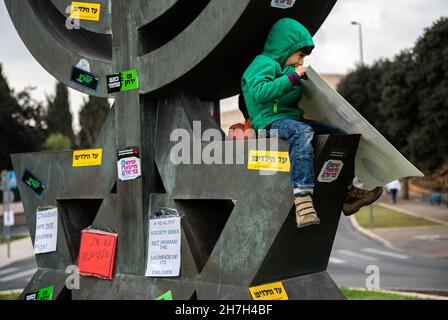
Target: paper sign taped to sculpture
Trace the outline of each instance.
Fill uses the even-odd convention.
[[[93,21],[100,21],[101,4],[99,3],[76,2],[72,2],[71,7],[71,13],[70,18]]]
[[[172,217],[174,218],[152,219],[149,220],[148,255],[146,276],[151,277],[176,277],[180,275],[181,253],[181,217]]]
[[[118,156],[117,167],[119,180],[123,181],[136,179],[141,176],[141,162],[139,152],[139,147],[129,148],[130,149],[122,150],[118,151]]]
[[[249,288],[249,290],[251,294],[253,300],[287,300],[289,299],[285,289],[281,281],[276,283],[268,284]]]
[[[394,147],[354,108],[328,84],[310,67],[307,72],[308,81],[302,81],[303,87],[303,97],[298,105],[305,111],[305,118],[307,119],[323,121],[344,130],[350,134],[360,134],[362,135],[355,161],[355,173],[364,185],[365,188],[370,190],[378,186],[383,186],[394,180],[414,176],[418,177],[424,175],[414,166]]]
[[[329,183],[330,183],[337,180],[342,170],[342,168],[344,164],[342,161],[338,160],[329,160],[324,163],[324,164],[320,173],[317,180],[320,182]]]
[[[113,276],[116,252],[116,243],[117,245],[118,234],[100,231],[98,230],[83,230],[81,233],[81,241],[78,262],[79,274],[104,279],[112,280]]]
[[[52,252],[57,251],[58,218],[58,211],[56,207],[44,209],[38,209],[36,213],[36,227],[34,247],[34,254],[40,254]]]

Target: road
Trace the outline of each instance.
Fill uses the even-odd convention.
[[[448,258],[431,258],[414,256],[387,248],[369,239],[355,231],[347,218],[342,217],[339,226],[328,268],[328,272],[339,286],[348,287],[364,288],[369,274],[365,273],[367,267],[373,265],[379,267],[379,284],[381,289],[415,290],[430,291],[448,291]],[[34,257],[0,268],[0,291],[23,288],[32,276],[37,267]],[[22,233],[16,230],[17,233]]]
[[[389,249],[357,232],[351,225],[348,218],[342,217],[339,226],[328,268],[328,272],[339,286],[361,288],[365,288],[367,276],[371,275],[366,273],[366,268],[371,265],[378,266],[380,278],[379,284],[381,289],[386,289],[436,291],[448,291],[448,258],[440,258],[420,257]]]

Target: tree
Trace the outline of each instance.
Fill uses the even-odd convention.
[[[411,160],[418,162],[423,170],[432,171],[438,167],[442,166],[448,157],[448,140],[445,136],[448,129],[448,18],[442,18],[434,23],[432,27],[426,29],[422,37],[419,38],[414,49],[415,58],[419,79],[414,90],[418,103],[418,119],[415,125],[415,128],[409,138],[409,147]]]
[[[0,135],[1,139],[0,148],[0,169],[12,169],[10,158],[10,154],[39,151],[42,144],[46,137],[46,126],[44,109],[41,104],[31,98],[30,92],[33,88],[27,88],[16,95],[10,88],[3,74],[1,63],[0,65]]]
[[[55,97],[47,97],[48,109],[47,120],[48,126],[48,130],[50,134],[55,134],[59,133],[69,138],[72,143],[74,140],[74,135],[72,127],[72,115],[70,111],[69,99],[67,86],[60,82],[56,84]]]
[[[93,146],[98,135],[102,127],[108,112],[109,112],[110,106],[107,99],[90,96],[88,101],[85,101],[80,112],[80,124],[81,130],[79,134],[80,146],[82,148],[89,148]]]
[[[69,138],[61,134],[53,134],[48,137],[43,146],[43,149],[47,151],[57,151],[70,150],[72,146]]]

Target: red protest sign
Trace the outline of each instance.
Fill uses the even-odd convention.
[[[116,251],[116,246],[118,235],[113,233],[109,233],[95,230],[83,230],[81,233],[81,240],[78,261],[79,274],[104,279],[112,280],[113,276],[114,266]]]

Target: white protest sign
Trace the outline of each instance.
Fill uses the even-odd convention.
[[[180,217],[172,217],[174,218],[150,219],[149,224],[148,258],[147,265],[146,276],[151,277],[174,277],[179,276],[180,272],[181,254],[181,232]]]
[[[272,0],[271,5],[271,7],[279,8],[281,9],[285,9],[292,8],[294,5],[296,1],[297,0]]]
[[[37,254],[52,252],[56,251],[57,245],[58,216],[57,208],[53,207],[55,208],[38,209],[36,215],[36,229],[34,247],[34,253]]]
[[[15,222],[14,217],[14,212],[11,210],[4,212],[4,226],[14,226]]]
[[[330,183],[337,180],[344,164],[342,161],[338,160],[328,160],[324,164],[320,173],[317,180],[320,182]]]

